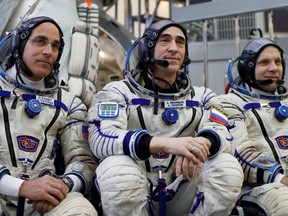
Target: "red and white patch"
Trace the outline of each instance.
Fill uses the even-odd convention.
[[[288,136],[282,136],[278,137],[275,139],[280,149],[288,150]]]
[[[19,149],[26,152],[36,152],[37,149],[39,145],[39,139],[36,138],[28,135],[19,135],[21,136],[17,136],[17,141]]]

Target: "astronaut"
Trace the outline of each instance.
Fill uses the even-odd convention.
[[[222,112],[221,105],[215,94],[210,89],[202,87],[193,87],[187,74],[187,66],[190,62],[188,55],[188,45],[186,31],[181,25],[170,20],[163,20],[153,24],[146,29],[142,37],[133,44],[128,52],[125,62],[125,69],[126,79],[109,83],[100,91],[94,97],[88,112],[89,128],[89,144],[96,157],[100,159],[100,164],[96,170],[96,178],[95,182],[101,194],[101,201],[104,215],[222,215],[229,214],[240,193],[243,177],[240,165],[232,154],[234,150],[229,140],[232,138],[225,125],[227,119]]]
[[[242,193],[238,204],[243,207],[245,213],[249,215],[257,215],[257,211],[264,215],[287,215],[288,209],[288,179],[287,175],[288,155],[288,132],[287,119],[288,115],[287,96],[287,90],[284,86],[285,62],[282,49],[270,39],[261,38],[250,41],[243,49],[241,56],[231,61],[229,66],[228,75],[230,86],[230,90],[228,94],[219,96],[229,120],[230,126],[230,131],[234,138],[233,141],[236,147],[235,155],[242,166],[244,174],[244,181]],[[255,207],[254,209],[246,210],[251,207]]]
[[[92,176],[96,168],[96,164],[88,143],[88,137],[87,112],[86,107],[79,98],[61,88],[57,77],[60,59],[64,47],[63,34],[58,24],[51,18],[44,16],[37,16],[25,21],[1,41],[1,64],[0,77],[1,111],[0,172],[0,198],[3,215],[85,215],[98,216],[94,206],[83,196],[87,194],[93,184]]]

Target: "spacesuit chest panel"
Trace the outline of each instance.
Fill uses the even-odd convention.
[[[146,129],[153,136],[159,135],[170,136],[174,136],[183,135],[182,132],[189,128],[189,134],[185,135],[194,135],[195,128],[194,126],[198,124],[192,124],[194,121],[197,122],[201,119],[201,103],[197,101],[191,100],[191,96],[188,95],[180,99],[175,100],[163,99],[159,99],[159,105],[157,110],[157,114],[154,113],[154,99],[145,95],[140,95],[138,94],[132,99],[129,105],[129,115],[128,124],[129,130],[140,129]]]
[[[3,97],[1,98],[0,115],[0,131],[1,135],[0,156],[2,164],[7,164],[7,160],[10,161],[13,167],[17,167],[21,170],[21,168],[25,163],[29,168],[37,159],[40,153],[47,156],[43,158],[54,159],[51,155],[55,148],[54,141],[60,128],[64,128],[65,124],[64,117],[58,117],[67,113],[59,108],[53,106],[41,103],[41,112],[32,118],[28,116],[25,110],[28,101],[22,100],[21,95],[17,98],[7,98]],[[14,172],[18,172],[16,168]],[[14,171],[14,168],[10,169]]]
[[[288,129],[286,116],[286,106],[287,102],[283,101],[268,101],[259,99],[259,101],[246,103],[243,107],[247,116],[247,120],[250,125],[254,125],[254,127],[247,127],[252,137],[258,137],[259,141],[259,147],[265,151],[263,153],[269,157],[273,158],[282,164],[283,167],[286,167],[288,163],[288,132],[287,134]],[[284,111],[280,110],[284,107]],[[256,146],[257,149],[257,143]]]

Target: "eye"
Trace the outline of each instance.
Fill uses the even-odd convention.
[[[267,65],[268,63],[268,61],[266,60],[262,60],[257,63],[260,65]]]
[[[59,51],[61,44],[58,42],[54,42],[52,43],[51,44],[51,45],[53,49]]]
[[[46,40],[40,37],[35,37],[37,38],[32,39],[32,43],[36,45],[41,46],[46,45]]]
[[[185,41],[183,40],[178,40],[178,42],[177,40],[178,44],[183,45],[185,44]]]
[[[281,59],[279,59],[275,61],[276,66],[277,65],[281,65],[282,63]]]

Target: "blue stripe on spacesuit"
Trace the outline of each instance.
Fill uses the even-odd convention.
[[[258,157],[260,154],[260,153],[255,157],[256,161],[252,164],[246,160],[235,150],[235,157],[238,158],[239,162],[241,162],[248,166],[250,168],[257,169],[257,175],[256,173],[257,179],[257,183],[269,183],[273,182],[276,176],[282,169],[281,165],[275,161],[268,158],[262,156],[258,158]],[[264,173],[268,173],[265,176]],[[266,178],[266,176],[267,176],[267,179],[263,179]],[[249,153],[249,151],[245,153]]]
[[[9,91],[1,90],[0,93],[1,98],[2,97],[9,98],[11,97],[11,92]]]
[[[235,149],[235,153],[234,154],[237,159],[238,157],[238,161],[239,160],[243,163],[244,163],[248,166],[254,168],[255,168],[255,166],[249,162],[244,159],[239,153],[237,150],[238,149]],[[258,153],[257,157],[259,155]]]
[[[118,138],[118,135],[108,134],[103,133],[100,126],[101,122],[96,120],[93,120],[93,122],[89,122],[91,125],[91,123],[95,125],[95,127],[91,132],[90,130],[89,136],[95,138],[90,142],[93,143],[97,143],[96,147],[94,144],[94,150],[95,152],[99,152],[100,151],[102,156],[105,157],[103,156],[114,154],[114,152],[108,152],[108,147],[112,145],[112,149],[113,149],[115,142]],[[98,151],[100,143],[100,139],[101,141],[103,138],[105,142],[103,142],[107,144],[103,145],[102,145],[101,149]],[[98,132],[98,136],[96,137],[92,136],[95,134],[97,134]],[[105,152],[106,149],[106,154]]]
[[[186,107],[198,107],[202,104],[198,101],[188,100],[174,100],[172,101],[164,101],[160,103],[160,106],[163,108],[168,108],[175,107],[173,108]],[[131,104],[135,105],[148,106],[152,105],[154,103],[150,101],[152,100],[140,98],[135,98],[131,100]]]
[[[75,121],[71,121],[64,126],[64,128],[66,128],[72,125],[83,121],[79,120],[73,120]]]
[[[250,109],[255,108],[255,109],[263,107],[268,107],[277,108],[283,104],[279,101],[277,102],[269,102],[264,104],[258,103],[260,102],[254,103],[249,103],[245,104],[243,108],[246,110]]]
[[[131,102],[133,105],[137,105],[150,106],[151,102],[149,99],[135,98],[131,100]]]
[[[10,176],[10,171],[4,166],[0,166],[0,181],[4,175],[9,174]]]
[[[208,102],[213,98],[215,97],[215,92],[214,94],[211,90],[210,94],[209,92],[204,99],[204,105]],[[207,89],[205,89],[205,93],[204,94],[206,93]]]
[[[37,99],[40,103],[41,101],[41,104],[51,105],[57,107],[59,107],[66,111],[68,110],[67,106],[63,103],[60,101],[52,99],[53,98],[38,96],[36,95],[22,94],[22,99],[26,101],[30,101],[32,99]]]
[[[129,131],[125,136],[123,140],[123,150],[125,155],[130,155],[130,150],[129,146],[130,140],[132,136],[135,132],[136,131]]]
[[[204,200],[204,192],[198,192],[196,196],[197,198],[195,203],[193,203],[192,209],[190,211],[191,214],[194,214],[196,210],[199,206]]]
[[[129,156],[137,160],[140,160],[136,153],[136,149],[138,146],[139,140],[142,135],[147,134],[146,130],[136,130],[132,131],[128,131],[123,140],[123,148],[124,154]]]
[[[73,107],[71,107],[74,103],[75,97],[74,97],[69,107],[69,113],[73,113],[77,111],[85,111],[87,110],[79,109],[77,108],[83,104],[81,103],[80,103]]]

